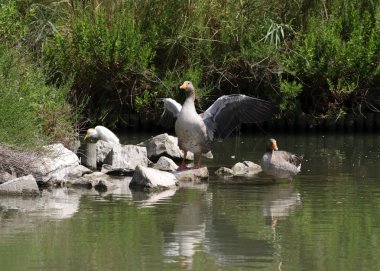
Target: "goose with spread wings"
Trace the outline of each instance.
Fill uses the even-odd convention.
[[[183,106],[171,98],[166,98],[162,99],[164,106],[164,111],[161,117],[160,123],[166,126],[171,126],[175,121],[175,132],[178,138],[178,143],[179,147],[184,153],[183,161],[177,170],[186,170],[185,161],[188,150],[198,156],[198,160],[195,168],[200,167],[201,154],[206,153],[210,151],[214,140],[221,140],[227,138],[237,126],[243,123],[258,123],[268,120],[277,112],[277,108],[271,103],[267,101],[239,94],[229,95],[225,95],[219,98],[202,114],[197,113],[195,107],[195,90],[193,85],[190,81],[186,81],[179,87],[186,92],[186,99]]]

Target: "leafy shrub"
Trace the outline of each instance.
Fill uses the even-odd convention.
[[[297,38],[294,53],[290,54],[285,65],[288,71],[299,79],[304,84],[303,111],[310,113],[316,113],[323,117],[327,117],[333,112],[346,112],[356,107],[360,107],[361,103],[369,101],[366,97],[374,88],[376,81],[379,76],[379,64],[378,59],[380,55],[379,22],[380,5],[372,15],[368,10],[360,10],[354,3],[346,5],[326,20],[316,17],[310,19],[309,27],[305,34],[301,35]],[[341,110],[334,110],[338,106]]]
[[[4,44],[11,45],[15,45],[20,42],[26,33],[27,28],[22,18],[23,18],[17,9],[15,1],[10,0],[0,1],[0,40]]]
[[[299,110],[299,100],[297,100],[298,95],[302,92],[303,87],[300,83],[296,81],[292,81],[290,82],[286,80],[281,80],[280,85],[280,91],[282,99],[282,100],[279,106],[280,110],[285,111],[284,115],[288,112],[294,112],[298,110]]]
[[[67,89],[61,88],[59,89],[46,86],[42,72],[39,68],[29,63],[27,59],[14,49],[10,49],[3,45],[0,48],[0,90],[0,134],[1,142],[20,147],[32,147],[44,143],[57,140],[68,143],[68,141],[73,139],[73,135],[71,121],[71,107],[65,101]]]
[[[145,81],[149,77],[147,66],[153,54],[149,44],[143,43],[141,35],[130,14],[126,10],[115,13],[113,17],[108,17],[102,8],[92,12],[85,10],[81,11],[81,16],[73,18],[68,32],[57,32],[53,40],[45,46],[44,55],[49,68],[47,72],[51,77],[51,81],[59,84],[66,82],[67,78],[74,78],[73,86],[75,97],[80,103],[85,99],[89,98],[86,115],[96,116],[95,120],[113,125],[117,122],[117,118],[126,109],[130,109],[135,106],[132,101],[144,91]]]

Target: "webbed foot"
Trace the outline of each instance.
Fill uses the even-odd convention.
[[[177,171],[182,171],[190,169],[190,168],[185,165],[183,165],[181,164],[177,169]]]

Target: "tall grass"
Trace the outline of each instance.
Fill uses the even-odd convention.
[[[112,127],[128,124],[128,114],[137,112],[151,119],[158,114],[156,98],[167,96],[183,99],[177,87],[183,80],[192,80],[197,87],[200,109],[204,109],[220,95],[238,92],[271,100],[278,104],[281,109],[281,116],[292,116],[303,112],[316,119],[337,118],[349,112],[364,113],[377,109],[379,73],[379,45],[380,3],[368,0],[297,1],[263,0],[242,0],[238,1],[222,0],[193,1],[183,0],[75,0],[54,2],[42,0],[32,2],[8,0],[11,5],[2,4],[2,11],[7,7],[10,11],[0,13],[6,23],[0,24],[0,31],[5,34],[9,45],[20,44],[44,65],[48,84],[56,86],[71,84],[71,91],[65,94],[73,105],[84,105],[83,118]]]
[[[26,147],[32,147],[41,144],[57,140],[63,141],[72,139],[72,130],[70,116],[70,106],[64,102],[67,90],[63,88],[58,89],[46,86],[42,70],[30,63],[16,50],[10,49],[2,45],[0,47],[0,122],[0,142],[15,146]]]

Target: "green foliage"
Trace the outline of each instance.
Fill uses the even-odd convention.
[[[286,30],[292,32],[293,30],[291,26],[290,25],[281,23],[279,24],[272,21],[270,26],[268,30],[264,40],[267,41],[272,44],[275,44],[276,47],[280,46],[281,42],[286,38],[285,33]]]
[[[131,102],[145,90],[144,78],[149,77],[147,67],[153,55],[150,45],[142,41],[142,36],[139,31],[139,27],[134,21],[131,14],[124,10],[115,11],[110,18],[105,9],[100,7],[95,10],[77,10],[82,15],[71,18],[68,32],[58,32],[54,37],[44,48],[45,61],[50,69],[46,72],[51,76],[50,80],[59,84],[66,82],[67,78],[74,78],[73,88],[78,99],[89,97],[87,114],[96,116],[96,119],[110,123],[112,118],[121,113],[124,105],[131,110],[135,105]]]
[[[10,0],[0,1],[0,40],[3,44],[14,45],[21,41],[27,30],[26,26],[23,21],[20,13],[18,12],[15,1]]]
[[[314,102],[314,106],[308,108],[303,108],[307,113],[315,112],[323,116],[331,112],[332,107],[341,107],[344,112],[358,106],[366,99],[367,92],[373,90],[377,83],[377,79],[380,75],[378,69],[380,52],[379,21],[380,5],[376,8],[375,13],[367,9],[361,10],[353,3],[345,3],[345,7],[334,11],[330,18],[323,20],[317,16],[310,19],[308,31],[297,38],[294,53],[290,54],[285,65],[288,71],[295,75],[305,84],[304,91],[309,98],[318,97]]]
[[[29,63],[25,57],[21,56],[19,52],[4,46],[0,46],[0,88],[0,134],[1,142],[20,147],[32,147],[41,143],[45,143],[51,140],[59,140],[67,144],[67,140],[72,139],[72,129],[70,119],[70,107],[65,101],[67,89],[61,88],[59,89],[46,86],[42,72],[38,67]]]
[[[299,106],[299,101],[298,103],[297,97],[302,91],[302,86],[299,82],[295,81],[290,82],[286,80],[281,80],[280,85],[280,91],[282,99],[282,100],[279,106],[280,110],[287,112],[294,112]]]
[[[127,115],[137,113],[150,117],[157,116],[156,99],[162,97],[171,97],[181,101],[183,97],[177,86],[185,80],[191,80],[197,87],[199,109],[205,108],[218,97],[225,94],[240,93],[271,100],[280,105],[283,114],[304,112],[313,118],[335,118],[344,113],[374,109],[379,99],[378,86],[380,79],[380,4],[375,1],[360,0],[306,1],[225,0],[193,1],[182,0],[176,1],[97,0],[46,1],[9,0],[0,2],[0,41],[9,46],[18,46],[22,52],[43,66],[48,84],[59,86],[69,86],[71,91],[64,94],[74,106],[84,105],[82,118],[112,127],[127,119]]]

